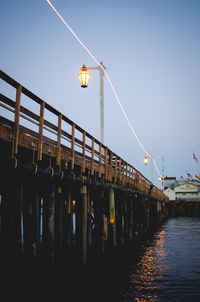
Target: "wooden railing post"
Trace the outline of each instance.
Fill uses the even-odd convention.
[[[108,179],[111,183],[112,179],[112,155],[113,155],[112,151],[110,151],[109,158],[109,175]]]
[[[129,185],[131,181],[131,167],[132,166],[128,165],[128,181]]]
[[[125,164],[124,160],[122,164],[123,166],[123,171],[122,169],[123,173],[122,180],[124,186],[124,181],[125,177],[124,172],[125,174]]]
[[[125,182],[128,182],[128,163],[126,161],[126,173]]]
[[[43,133],[44,118],[44,114],[45,102],[42,102],[40,106],[40,112],[39,125],[39,129],[38,146],[38,152],[37,157],[38,161],[41,161],[42,159],[42,149]]]
[[[133,177],[134,179],[133,171],[133,167],[131,165],[131,184],[133,184]]]
[[[121,157],[119,160],[119,182],[121,182]]]
[[[60,149],[61,133],[61,128],[62,118],[62,114],[59,114],[58,119],[58,125],[57,140],[57,145],[56,160],[56,165],[59,166],[60,166],[60,159],[61,161],[60,154]]]
[[[115,184],[117,181],[117,160],[118,156],[116,154],[115,156]]]
[[[108,173],[107,168],[107,164],[108,150],[106,146],[105,153],[105,180],[107,180],[107,173],[108,175],[107,171]]]
[[[18,152],[19,135],[19,122],[20,112],[21,96],[21,92],[22,88],[20,84],[17,88],[16,93],[16,98],[15,111],[14,128],[14,153],[17,154]]]
[[[91,165],[91,175],[94,175],[94,137],[92,140],[92,155],[91,162],[92,160]]]
[[[82,157],[83,155],[82,162],[82,173],[85,173],[85,139],[86,133],[84,130],[83,135],[83,140],[82,144],[83,142],[82,147]]]
[[[101,177],[101,146],[103,145],[99,144],[99,166],[98,177]]]
[[[71,168],[72,172],[74,168],[74,157],[75,153],[74,152],[75,138],[75,125],[73,122],[72,127],[72,131],[71,146]]]

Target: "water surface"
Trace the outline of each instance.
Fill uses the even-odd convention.
[[[169,219],[157,233],[155,233],[152,240],[144,242],[144,254],[138,256],[129,267],[130,272],[127,285],[121,290],[121,301],[126,302],[135,301],[139,302],[154,301],[166,302],[167,301],[173,302],[192,301],[200,301],[200,218],[182,217]]]

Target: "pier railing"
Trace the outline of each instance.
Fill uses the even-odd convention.
[[[156,187],[146,178],[135,168],[91,135],[60,112],[10,77],[1,70],[0,75],[1,80],[10,86],[15,89],[15,101],[0,92],[0,104],[5,114],[0,116],[0,121],[1,127],[6,127],[10,129],[10,137],[6,137],[5,131],[1,131],[1,138],[9,140],[13,140],[13,154],[16,155],[18,154],[19,145],[30,149],[34,148],[36,152],[38,162],[42,161],[44,154],[49,155],[55,159],[55,166],[59,169],[65,169],[70,167],[70,171],[73,173],[75,166],[79,166],[81,175],[84,175],[88,170],[91,176],[95,175],[99,178],[103,178],[105,182],[111,183],[134,189],[148,195],[151,190],[151,196],[163,201],[167,197]],[[30,108],[27,104],[30,103]]]

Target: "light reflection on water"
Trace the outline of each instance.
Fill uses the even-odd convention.
[[[145,241],[144,252],[131,267],[130,279],[129,286],[124,295],[122,301],[127,302],[137,301],[138,302],[165,302],[200,301],[200,227],[200,218],[183,217],[181,218],[172,218],[163,226],[162,230],[155,234],[152,242]]]
[[[162,280],[164,274],[166,273],[167,269],[165,262],[165,260],[167,253],[164,246],[165,230],[163,230],[156,235],[155,241],[155,246],[150,246],[147,248],[145,253],[141,260],[137,265],[133,274],[131,274],[131,283],[134,284],[135,296],[135,301],[141,302],[146,301],[157,301],[157,294],[156,292],[158,288],[158,284],[160,280]]]

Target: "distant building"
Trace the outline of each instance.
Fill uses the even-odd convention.
[[[192,180],[176,180],[176,177],[165,177],[163,181],[164,194],[168,196],[170,201],[177,200],[191,200],[195,201],[196,200],[200,200],[200,181]]]
[[[176,180],[176,177],[165,177],[163,183],[164,190],[167,190],[165,189],[169,188],[173,189],[174,188],[174,184]]]
[[[176,198],[175,197],[175,193],[174,189],[168,188],[164,190],[164,194],[170,199],[168,200],[175,200]]]
[[[185,199],[189,199],[191,200],[196,199],[200,199],[200,185],[194,184],[189,181],[189,182],[181,184],[179,184],[174,188],[176,199],[181,199],[181,200]]]

